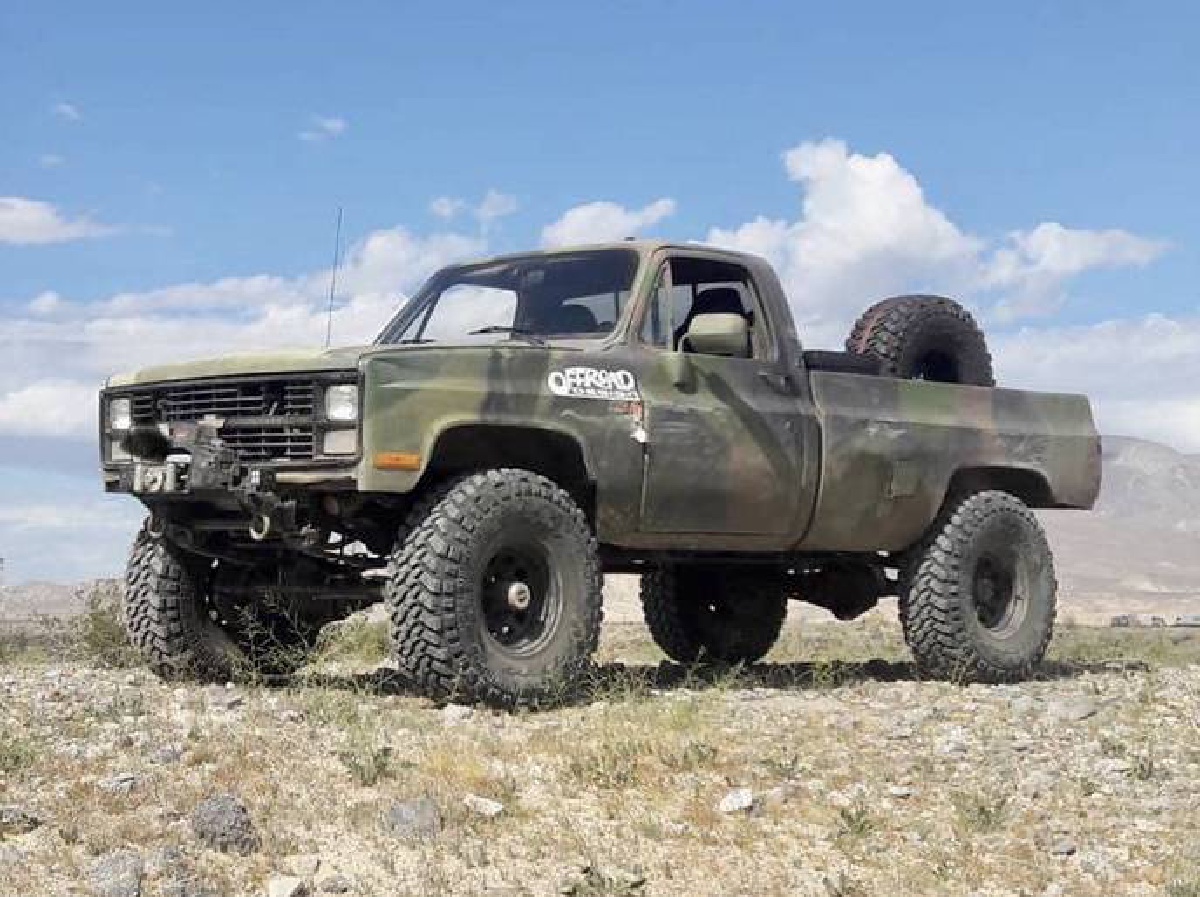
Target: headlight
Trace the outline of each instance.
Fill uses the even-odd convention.
[[[108,409],[108,424],[111,431],[122,431],[130,429],[132,425],[132,417],[131,400],[127,398],[115,398],[110,401]]]
[[[341,384],[328,387],[325,391],[325,409],[327,420],[344,422],[357,421],[359,412],[359,399],[358,388],[356,384]]]

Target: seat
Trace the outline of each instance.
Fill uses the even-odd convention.
[[[544,333],[556,334],[595,333],[599,328],[596,316],[587,308],[581,305],[563,304],[555,311],[543,330]]]
[[[683,337],[687,332],[694,318],[698,315],[705,314],[723,313],[738,314],[750,322],[750,317],[743,306],[740,292],[734,287],[713,287],[702,291],[697,294],[687,315],[679,327],[674,331],[672,347],[678,348]]]

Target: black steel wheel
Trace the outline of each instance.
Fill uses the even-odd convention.
[[[1042,660],[1052,635],[1056,609],[1056,583],[1051,552],[1044,533],[1036,518],[1020,500],[1005,492],[985,491],[966,497],[942,515],[909,572],[909,580],[899,606],[905,636],[920,670],[930,675],[962,681],[1001,682],[1027,678]]]
[[[598,640],[602,593],[598,549],[587,519],[568,493],[543,476],[520,469],[496,469],[459,478],[431,491],[413,510],[401,532],[405,534],[393,554],[385,594],[389,608],[393,643],[402,677],[433,698],[476,700],[502,706],[551,704],[566,696],[587,668]]]

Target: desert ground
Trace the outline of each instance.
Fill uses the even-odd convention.
[[[1033,681],[1001,687],[922,681],[910,665],[891,600],[850,624],[803,604],[794,607],[778,645],[761,665],[712,673],[667,664],[642,625],[634,577],[610,577],[601,650],[588,688],[563,708],[512,713],[432,702],[399,689],[389,675],[387,635],[379,614],[363,614],[325,631],[311,666],[291,680],[207,686],[160,682],[124,648],[114,586],[24,585],[0,597],[0,895],[96,895],[100,897],[336,894],[385,895],[891,895],[1200,895],[1200,627],[1112,628],[1115,614],[1156,614],[1167,620],[1200,611],[1195,460],[1131,442],[1106,456],[1106,494],[1097,513],[1043,515],[1059,562],[1060,620],[1047,662]]]

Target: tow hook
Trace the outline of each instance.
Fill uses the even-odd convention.
[[[248,531],[251,538],[256,541],[261,541],[267,538],[271,530],[271,521],[269,515],[265,514],[259,514],[252,518]]]

